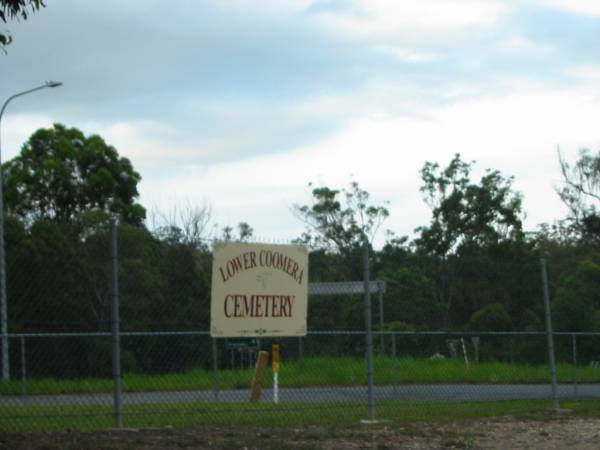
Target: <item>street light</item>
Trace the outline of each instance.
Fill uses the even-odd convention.
[[[3,192],[3,181],[1,151],[1,143],[0,145],[0,333],[2,360],[2,380],[6,382],[10,379],[9,360],[8,327],[6,288],[5,254],[4,231],[4,215]],[[52,81],[46,81],[43,85],[21,92],[14,94],[7,99],[0,110],[0,131],[2,116],[9,102],[15,98],[21,96],[46,88],[53,88],[61,86],[62,82]]]

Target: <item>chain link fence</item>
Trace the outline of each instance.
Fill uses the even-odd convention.
[[[211,254],[208,242],[200,247],[155,238],[145,230],[121,225],[118,230],[103,227],[81,241],[70,240],[49,225],[37,238],[32,230],[27,238],[7,240],[8,322],[9,378],[0,384],[0,430],[51,430],[209,424],[281,423],[300,424],[304,422],[394,418],[406,410],[464,402],[519,400],[547,402],[600,397],[600,333],[556,331],[550,334],[544,323],[544,292],[539,261],[524,258],[513,261],[436,259],[381,252],[366,257],[361,248],[346,255],[315,251],[310,254],[308,334],[302,338],[214,339],[209,335]],[[273,344],[280,346],[281,369],[276,390],[271,366],[266,366],[258,402],[250,399],[260,351],[271,352]],[[557,292],[561,278],[551,270],[548,285],[550,293]],[[549,342],[553,345],[556,364],[549,363]],[[439,329],[457,328],[461,324],[461,331],[428,331],[427,326]]]
[[[267,367],[259,402],[250,402],[257,353],[262,349],[269,351],[275,340],[261,339],[247,346],[234,345],[224,339],[212,339],[207,332],[126,332],[121,335],[122,372],[121,377],[120,419],[123,427],[218,423],[233,415],[243,423],[258,415],[271,415],[275,408],[279,414],[317,419],[324,414],[345,414],[350,407],[364,420],[369,414],[368,369],[365,357],[365,333],[356,331],[308,332],[307,337],[276,339],[282,354],[278,401],[274,399],[272,369]],[[519,358],[516,352],[499,358],[497,354],[502,348],[535,350],[542,354],[547,350],[545,333],[502,333],[454,334],[439,332],[383,332],[385,349],[375,351],[373,397],[378,418],[385,418],[407,407],[416,408],[426,403],[522,400],[552,400],[553,394],[548,365]],[[110,333],[52,334],[11,335],[11,347],[21,360],[13,366],[13,378],[0,386],[0,425],[3,430],[35,430],[113,428],[116,420],[114,381],[111,372]],[[557,366],[559,400],[600,398],[600,360],[585,362],[585,349],[598,348],[600,333],[555,333],[558,348],[562,355]],[[81,355],[91,357],[86,363],[79,357],[74,364],[69,356],[72,348],[78,348]],[[85,351],[91,348],[106,348],[102,355]]]

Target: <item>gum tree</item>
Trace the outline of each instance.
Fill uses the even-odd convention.
[[[118,215],[121,222],[140,226],[145,216],[145,209],[136,201],[139,196],[137,186],[141,178],[127,158],[120,157],[116,149],[108,144],[98,135],[85,136],[80,130],[56,124],[51,128],[37,130],[23,146],[20,154],[3,165],[5,185],[5,201],[8,212],[29,224],[42,220],[66,224],[77,222],[84,224],[101,220],[112,214]]]
[[[600,245],[600,150],[595,154],[588,149],[581,149],[577,160],[572,164],[565,160],[559,152],[559,160],[564,183],[556,189],[562,201],[569,209],[569,215],[568,219],[570,231],[574,233],[581,241],[587,244]]]
[[[438,300],[444,312],[443,321],[444,326],[449,326],[451,317],[458,323],[466,323],[473,312],[496,300],[495,278],[490,270],[484,270],[485,265],[493,267],[495,259],[500,255],[505,260],[521,257],[526,251],[521,219],[522,211],[521,195],[512,188],[513,177],[504,177],[498,170],[487,170],[478,182],[472,180],[471,174],[474,162],[466,162],[457,153],[444,169],[438,163],[426,162],[421,171],[422,185],[420,189],[427,204],[431,209],[432,215],[430,224],[416,229],[418,237],[415,241],[416,252],[439,262],[438,271]],[[512,297],[506,293],[502,293],[508,300]],[[461,285],[459,275],[464,278]]]

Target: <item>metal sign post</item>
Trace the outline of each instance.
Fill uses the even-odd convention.
[[[556,369],[552,324],[547,271],[546,261],[543,257],[540,261],[543,290],[544,305],[548,351],[548,355],[550,370],[552,392],[553,404],[554,410],[558,411],[560,407],[558,397],[558,387]]]
[[[373,339],[372,330],[371,300],[370,295],[370,288],[369,251],[369,247],[368,242],[365,242],[363,249],[364,289],[364,302],[366,333],[366,343],[367,371],[368,385],[367,394],[369,407],[368,420],[373,422],[375,419],[374,383]]]
[[[120,345],[120,327],[119,304],[118,267],[117,221],[113,217],[110,221],[110,244],[111,266],[111,289],[112,305],[111,310],[112,318],[111,322],[112,328],[112,355],[113,369],[114,391],[114,404],[115,426],[118,430],[122,428],[121,393],[121,368]]]

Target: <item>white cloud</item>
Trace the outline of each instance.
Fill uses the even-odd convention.
[[[521,34],[511,34],[506,38],[499,42],[499,47],[510,51],[527,52],[538,55],[542,54],[547,55],[557,54],[558,50],[556,47],[544,42],[539,41],[535,41]]]
[[[303,227],[289,212],[290,204],[308,202],[307,182],[346,186],[351,175],[380,202],[391,200],[390,227],[403,234],[427,222],[430,216],[419,196],[419,170],[426,159],[446,164],[455,152],[479,161],[478,168],[492,167],[516,176],[516,186],[523,191],[531,223],[560,217],[560,205],[551,185],[559,177],[555,146],[574,152],[582,145],[596,149],[600,70],[589,44],[593,29],[568,41],[582,51],[566,52],[554,38],[528,27],[529,20],[540,19],[539,28],[545,27],[542,5],[598,16],[598,4],[578,0],[522,3],[511,0],[441,0],[419,1],[379,0],[325,0],[315,5],[312,0],[268,0],[257,7],[255,1],[183,2],[166,18],[162,2],[153,0],[141,17],[132,4],[85,8],[76,3],[59,2],[15,29],[18,33],[5,75],[7,88],[42,68],[66,83],[61,95],[47,104],[61,100],[65,106],[53,109],[70,125],[101,136],[131,160],[142,176],[142,202],[149,207],[154,203],[171,203],[173,197],[213,203],[218,222],[250,221],[260,235],[296,237]],[[11,157],[36,128],[50,126],[53,120],[40,116],[17,115],[17,108],[3,122],[3,158]],[[560,14],[554,14],[550,26],[560,22]],[[588,63],[571,70],[574,60]],[[71,38],[81,30],[84,41]],[[57,56],[55,48],[69,49]]]
[[[380,86],[369,86],[352,96],[317,96],[289,109],[300,122],[310,116],[326,118],[343,110],[352,111],[344,119],[336,132],[312,144],[298,145],[291,151],[206,164],[203,143],[192,146],[189,140],[181,139],[177,130],[155,122],[137,121],[101,125],[90,123],[72,124],[87,133],[98,133],[122,154],[131,158],[135,168],[143,174],[140,188],[142,203],[148,208],[168,209],[174,198],[185,199],[195,204],[212,203],[217,223],[234,225],[240,221],[248,221],[260,236],[284,239],[296,238],[304,227],[290,212],[291,205],[309,202],[307,182],[339,187],[346,186],[352,177],[371,193],[375,204],[390,200],[391,216],[386,226],[400,234],[410,234],[415,227],[429,223],[429,213],[419,194],[419,170],[426,160],[447,164],[455,152],[460,152],[466,160],[476,159],[478,174],[486,168],[499,169],[504,175],[515,175],[515,187],[525,194],[524,208],[528,215],[527,226],[532,229],[537,223],[561,218],[565,212],[553,188],[560,180],[556,152],[558,145],[568,158],[573,158],[580,147],[598,148],[597,118],[600,114],[600,90],[597,83],[600,70],[592,65],[571,70],[584,84],[577,88],[554,89],[538,87],[518,80],[507,81],[506,90],[513,93],[505,96],[490,95],[468,100],[455,99],[451,104],[435,107],[398,101],[394,91]],[[46,117],[9,114],[3,120],[3,158],[15,156],[25,140],[38,128],[51,126],[52,120]],[[234,135],[226,144],[243,148],[245,144]]]
[[[160,169],[166,171],[174,165],[179,165],[183,161],[189,160],[190,156],[198,153],[195,148],[181,143],[177,131],[161,123],[150,121],[133,121],[129,122],[119,122],[107,125],[92,123],[84,123],[75,125],[83,130],[86,134],[98,134],[110,145],[114,146],[121,156],[126,156],[131,160],[135,169],[141,172],[152,170],[157,176],[161,176]]]
[[[392,55],[405,62],[416,64],[434,61],[440,59],[440,55],[429,52],[423,52],[404,47],[384,45],[377,45],[374,49],[379,52]]]
[[[516,188],[524,193],[528,227],[532,228],[538,223],[561,218],[564,212],[553,188],[560,178],[556,156],[557,144],[572,154],[581,146],[596,147],[599,143],[595,122],[600,113],[600,102],[593,90],[579,89],[552,91],[527,89],[505,97],[490,97],[430,110],[428,118],[383,115],[380,119],[372,115],[350,121],[336,134],[316,144],[283,154],[223,163],[204,170],[195,169],[161,181],[144,184],[142,200],[151,202],[165,193],[175,193],[179,196],[198,195],[198,202],[207,195],[213,205],[217,220],[234,223],[244,220],[254,226],[258,234],[281,238],[298,237],[303,225],[291,215],[290,208],[294,203],[306,203],[309,199],[307,185],[309,181],[334,187],[346,186],[352,177],[372,194],[374,202],[379,203],[389,200],[392,214],[386,226],[401,234],[410,234],[415,227],[429,223],[429,213],[419,194],[419,170],[426,160],[447,164],[455,152],[460,152],[466,160],[477,159],[477,174],[488,168],[497,169],[507,176],[514,175]]]
[[[587,65],[582,65],[572,68],[567,71],[569,73],[580,81],[588,85],[593,85],[600,86],[600,64],[585,64]]]
[[[359,3],[361,14],[322,13],[322,19],[328,24],[353,36],[366,36],[395,34],[400,35],[419,35],[436,34],[456,31],[466,28],[488,26],[493,24],[510,11],[509,3],[495,0],[440,0],[418,1],[376,0],[364,0]]]
[[[553,7],[577,14],[594,16],[599,17],[600,15],[600,3],[596,0],[545,0],[537,2],[542,6],[549,6]]]
[[[48,128],[52,126],[53,120],[47,116],[37,115],[10,114],[5,112],[2,118],[1,141],[2,160],[5,161],[11,159],[19,154],[23,145],[35,131],[41,128]]]

